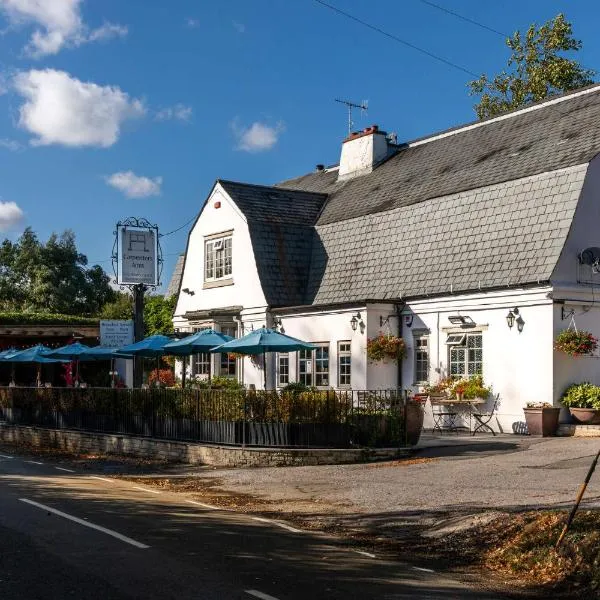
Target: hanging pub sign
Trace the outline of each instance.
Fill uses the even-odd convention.
[[[118,224],[116,233],[117,267],[117,285],[138,285],[159,286],[158,262],[159,261],[158,228],[154,226],[147,227],[143,226],[134,226],[127,224]]]

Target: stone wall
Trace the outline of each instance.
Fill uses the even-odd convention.
[[[54,448],[72,452],[116,454],[191,464],[201,464],[225,467],[302,466],[309,465],[341,464],[392,459],[410,454],[410,449],[305,449],[233,447],[171,441],[122,435],[94,433],[69,430],[60,430],[0,424],[0,441],[6,443],[24,443],[35,447]]]

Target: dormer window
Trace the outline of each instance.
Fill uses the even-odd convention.
[[[232,237],[230,234],[217,237],[212,237],[205,240],[205,282],[218,281],[232,277]]]

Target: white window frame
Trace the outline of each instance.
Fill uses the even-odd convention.
[[[191,360],[192,364],[191,365],[192,369],[191,370],[193,378],[198,375],[203,376],[209,376],[211,371],[211,363],[212,355],[209,353],[198,353],[192,355]]]
[[[222,236],[206,238],[204,244],[204,281],[209,282],[220,281],[226,279],[231,279],[233,270],[232,267],[232,234],[226,234]],[[222,274],[217,277],[217,271],[222,268]]]
[[[337,367],[338,389],[351,389],[352,369],[351,341],[347,340],[342,341],[338,341],[337,348],[338,349],[337,356]],[[342,359],[348,359],[348,362],[344,364]],[[347,367],[347,372],[342,372],[344,367]]]
[[[414,384],[423,384],[428,383],[429,379],[430,363],[430,356],[429,333],[413,333],[413,349],[414,371]],[[425,358],[423,358],[422,354],[425,354]]]
[[[277,375],[278,387],[284,387],[290,383],[290,354],[287,352],[283,353],[277,353]],[[285,366],[282,370],[282,360],[285,364]]]
[[[331,356],[329,343],[318,342],[312,344],[318,347],[314,350],[302,350],[298,351],[297,369],[298,381],[310,387],[316,387],[320,389],[329,389],[330,385],[330,362]],[[322,383],[318,386],[316,382],[319,374],[325,374],[327,379],[327,383]],[[320,349],[326,349],[327,353],[327,358],[319,358],[317,355]],[[318,368],[325,359],[327,362],[327,370],[318,370]],[[302,365],[306,367],[304,370],[301,369]],[[310,375],[310,380],[305,376]]]
[[[482,331],[474,331],[465,334],[461,343],[448,346],[448,375],[455,377],[469,377],[483,373],[483,335]],[[453,352],[464,352],[463,360],[452,360]],[[481,339],[481,346],[470,346],[470,340],[478,337]],[[453,364],[462,364],[463,366],[461,373],[453,372]],[[480,364],[480,368],[469,374],[469,364]],[[472,354],[478,350],[481,350],[481,360],[476,360],[472,359]]]

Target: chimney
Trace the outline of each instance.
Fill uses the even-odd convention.
[[[388,140],[386,132],[380,130],[376,124],[361,131],[351,133],[343,142],[338,175],[338,180],[346,180],[372,172],[378,165],[395,151],[394,145]]]

